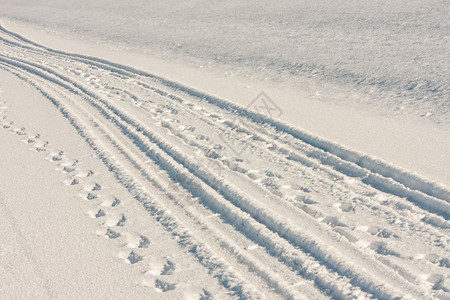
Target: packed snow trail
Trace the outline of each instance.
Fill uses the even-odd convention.
[[[338,298],[449,298],[450,190],[446,187],[384,162],[327,141],[268,116],[154,75],[101,59],[46,48],[1,27],[0,67],[34,87],[60,112],[116,179],[167,233],[167,239],[176,238],[180,251],[186,251],[203,266],[205,274],[212,274],[231,298]],[[180,287],[158,278],[151,284],[168,295]],[[123,254],[132,265],[147,259],[137,251]],[[91,192],[82,195],[89,200],[102,201],[95,191],[101,189],[101,185],[94,185]],[[103,233],[113,240],[121,234],[111,227]],[[173,273],[174,265],[171,261],[165,263],[162,273]],[[92,218],[102,218],[107,214],[104,210],[92,211]],[[126,219],[120,216],[111,223],[123,225]],[[139,245],[152,237],[142,236]],[[10,124],[5,118],[3,127],[10,129]],[[65,165],[63,170],[71,172],[71,165]]]

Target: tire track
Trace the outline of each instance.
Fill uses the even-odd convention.
[[[184,157],[181,153],[176,152],[161,139],[148,130],[145,125],[139,124],[124,113],[95,95],[77,84],[77,88],[82,88],[86,94],[100,101],[123,121],[138,129],[159,148],[167,153],[196,176],[190,175],[189,185],[195,184],[199,193],[195,194],[206,201],[207,205],[222,215],[228,215],[227,220],[260,245],[269,246],[269,252],[280,257],[290,267],[296,269],[301,265],[306,271],[305,275],[316,278],[315,283],[320,285],[323,290],[330,290],[335,297],[345,297],[339,287],[347,287],[350,283],[345,277],[354,278],[350,285],[358,285],[372,293],[385,296],[398,293],[393,291],[387,292],[384,284],[374,284],[370,274],[361,274],[352,266],[335,256],[331,256],[309,236],[305,237],[300,231],[294,229],[282,220],[281,216],[267,215],[266,209],[255,206],[256,201],[231,188],[227,190],[228,200],[239,208],[234,208],[227,202],[223,202],[220,197],[214,196],[215,191],[210,186],[206,187],[197,177],[208,181],[210,174],[205,175],[197,172],[198,166],[189,163],[194,160]],[[319,265],[325,261],[325,267],[337,272],[343,277],[332,280],[328,279],[321,279],[320,273],[327,272],[326,270],[314,270],[313,263],[307,263],[310,258],[292,247],[299,246],[310,255],[314,257]],[[168,157],[163,161],[164,152],[151,153],[158,158],[157,163],[164,166],[172,175],[172,179],[178,179],[189,175],[174,168]],[[39,71],[33,69],[32,72],[58,84],[57,79],[51,78]],[[138,135],[133,135],[133,140],[143,144],[143,150],[148,149],[150,146],[140,139]],[[216,191],[230,184],[221,182],[222,186],[216,186]],[[280,241],[274,233],[280,234],[287,241]],[[106,118],[114,120],[114,118],[102,111]],[[246,223],[236,222],[239,215],[241,220],[246,220]],[[129,130],[124,132],[128,137],[133,133]],[[66,89],[71,90],[70,86],[60,83]],[[280,252],[279,243],[285,246]],[[98,108],[97,104],[90,102],[93,106]],[[335,282],[344,281],[337,286]],[[122,130],[127,130],[126,126],[122,126]],[[308,271],[307,265],[314,271]],[[284,255],[284,252],[294,254]],[[269,227],[264,230],[264,225]],[[244,215],[239,209],[243,209]],[[248,217],[256,218],[254,220]],[[262,222],[263,226],[258,221]]]
[[[384,265],[391,269],[397,268],[388,261],[381,260],[381,265],[372,260],[362,262],[364,255],[360,252],[354,253],[351,264],[335,254],[337,249],[325,239],[300,231],[288,221],[284,221],[284,216],[267,207],[238,187],[235,182],[220,178],[200,164],[195,162],[195,158],[189,154],[183,153],[145,123],[134,117],[124,108],[110,102],[76,81],[55,71],[50,67],[2,55],[0,59],[4,63],[15,67],[51,82],[55,86],[82,98],[95,110],[97,115],[116,128],[111,132],[105,124],[93,118],[88,119],[95,124],[80,128],[80,135],[91,142],[91,147],[98,153],[98,149],[92,141],[99,137],[98,133],[99,129],[103,140],[107,141],[109,154],[118,150],[143,178],[164,193],[164,182],[146,172],[145,162],[142,155],[153,161],[154,165],[164,170],[171,181],[178,181],[187,192],[214,213],[219,214],[222,220],[233,226],[237,231],[264,248],[272,255],[301,276],[313,279],[317,287],[333,297],[342,298],[358,295],[369,297],[365,292],[377,297],[389,298],[404,294],[406,290],[397,292],[397,288],[404,285],[399,278],[391,276],[392,287],[383,277]],[[306,142],[307,146],[295,144],[295,139],[303,141],[288,131],[294,142],[275,141],[275,147],[268,149],[282,160],[303,165],[314,170],[320,170],[331,178],[336,175],[325,166],[331,167],[342,174],[351,176],[379,190],[398,196],[408,198],[423,208],[442,216],[448,218],[446,199],[441,199],[435,195],[446,197],[440,189],[434,192],[410,190],[390,177],[384,177],[370,170],[361,167],[350,159],[346,160],[310,143]],[[186,107],[182,98],[141,83],[144,88],[151,89],[162,96],[171,98],[179,109],[189,110],[202,121],[219,130],[238,127],[241,132],[254,136],[265,144],[270,143],[271,133],[255,134],[256,128],[262,121],[245,110],[239,110],[239,115],[251,124],[244,127],[229,120],[219,125]],[[281,280],[270,276],[259,266],[260,275],[286,295],[291,293],[289,287],[282,287]],[[177,134],[175,129],[168,122],[165,128],[192,147],[205,151],[201,144],[192,141],[190,136]],[[314,211],[291,201],[293,214],[307,219],[314,215]],[[353,264],[359,260],[359,265],[372,265],[379,275],[365,273]],[[188,97],[193,97],[200,101],[206,101],[226,111],[217,101],[211,101],[194,93],[188,93]],[[339,221],[330,216],[318,221],[335,227],[340,225]],[[135,193],[134,181],[138,176],[127,174],[131,178],[128,182],[120,181]],[[139,151],[136,157],[136,152],[119,141],[125,137],[130,140]],[[446,221],[429,215],[431,225],[445,226]],[[378,253],[387,253],[384,243],[369,246]],[[132,78],[146,75],[127,73],[128,69],[120,70],[120,64],[117,71]],[[334,237],[321,225],[314,225],[317,232]],[[108,62],[99,60],[94,64],[106,70]],[[133,101],[139,104],[138,97],[124,90]],[[76,62],[91,64],[90,59],[77,58]],[[350,211],[352,206],[340,204],[337,208]],[[186,91],[178,87],[168,86],[163,80],[163,85],[185,93]],[[256,262],[248,262],[253,258],[247,255],[247,264],[257,266]],[[55,97],[51,97],[50,101],[61,108]],[[282,204],[280,195],[275,194],[274,199]],[[111,164],[108,158],[101,156],[106,165]],[[81,118],[67,118],[73,124]],[[87,137],[86,130],[97,131]],[[69,54],[58,53],[62,60]],[[266,184],[262,191],[272,191]],[[90,108],[85,108],[83,114],[88,115]],[[412,289],[416,295],[420,295],[420,290]],[[124,135],[119,140],[117,130]],[[241,170],[238,178],[245,178]],[[124,176],[121,171],[116,177]],[[276,123],[275,129],[280,130]],[[125,174],[130,168],[125,168]],[[231,246],[234,250],[239,247]],[[311,202],[305,205],[315,204]]]
[[[119,114],[119,117],[120,115],[122,119],[129,120],[129,118],[123,116],[123,113],[118,111],[117,109],[112,109],[114,113]],[[319,249],[321,248],[318,249],[314,249],[311,251],[312,250],[308,249],[311,254],[311,252],[316,254],[317,256],[317,252],[321,253],[325,253]],[[155,139],[154,138],[153,136],[148,136],[152,134],[148,131],[145,131],[147,136],[147,137]],[[155,143],[159,146],[163,143],[163,142],[164,141],[160,140]],[[265,243],[267,243],[269,240],[271,243],[273,238],[270,237],[266,239]],[[34,73],[35,73],[42,76],[44,74],[34,71]],[[283,228],[289,228],[286,224],[281,226]],[[87,92],[87,94],[91,96],[94,95],[90,92]],[[294,233],[289,233],[295,237],[296,239],[296,234]],[[70,87],[66,86],[65,87],[65,88],[70,90]],[[269,218],[269,222],[275,222],[275,225],[277,221],[270,221],[270,219]],[[254,211],[257,211],[257,208],[253,208]],[[379,289],[378,291],[377,289],[376,293],[380,293]],[[276,227],[272,227],[276,230],[278,229]],[[136,140],[137,138],[135,135],[134,139]],[[169,147],[166,147],[166,152],[168,148]],[[341,272],[345,272],[347,271],[342,271],[341,269]],[[367,284],[366,285],[368,284],[364,282],[363,284]],[[305,247],[306,246],[304,244],[303,247]],[[186,161],[189,161],[187,158]],[[309,246],[307,245],[306,245],[307,248]],[[55,82],[54,78],[53,81]],[[107,105],[106,103],[103,104]],[[181,164],[183,162],[182,160]],[[232,200],[234,199],[229,199]]]
[[[141,191],[142,187],[138,184],[132,182],[134,181],[126,175],[122,175],[122,173],[117,173],[119,168],[114,166],[105,156],[99,154],[99,155],[107,166],[113,170],[115,175],[118,179],[133,195],[137,200],[144,204],[144,207],[154,216],[161,219],[160,221],[172,234],[176,234],[184,247],[190,248],[194,255],[198,258],[200,262],[206,266],[211,265],[210,271],[217,276],[224,286],[229,288],[234,294],[245,298],[252,294],[259,294],[255,292],[250,293],[248,292],[249,288],[242,285],[243,284],[235,283],[237,279],[230,279],[228,272],[220,271],[220,269],[228,269],[230,268],[220,267],[224,264],[206,254],[207,252],[200,244],[192,242],[190,237],[191,233],[186,229],[180,233],[174,232],[174,229],[178,229],[175,221],[172,220],[170,213],[150,202],[143,199],[147,194]],[[68,111],[60,105],[58,101],[45,91],[40,86],[36,85],[35,87],[46,95],[64,114],[71,122],[73,126],[75,123],[74,119],[70,118]],[[93,140],[82,130],[77,126],[80,133],[94,150],[98,153],[102,153],[93,142]],[[21,76],[23,80],[27,78]],[[135,192],[137,188],[139,192]]]
[[[0,30],[10,36],[16,39],[52,53],[84,60],[89,63],[99,63],[121,70],[134,74],[147,77],[161,83],[166,87],[183,92],[193,97],[206,101],[223,109],[238,114],[243,117],[247,117],[256,122],[262,124],[270,124],[277,129],[290,135],[312,146],[334,155],[344,160],[355,164],[374,173],[393,180],[406,187],[445,201],[450,203],[450,190],[443,186],[419,177],[416,175],[388,164],[384,162],[345,148],[340,145],[334,144],[292,127],[280,121],[273,120],[262,114],[251,111],[243,107],[209,95],[158,76],[129,67],[98,58],[69,53],[42,46],[27,39],[0,26]],[[377,182],[373,184],[381,184]]]
[[[247,258],[246,258],[241,254],[237,253],[235,254],[239,254],[239,257],[241,261],[245,261],[249,259]],[[263,273],[267,274],[263,276],[267,276],[271,277],[272,276],[269,272],[265,271]],[[253,269],[255,269],[258,265],[259,264],[254,264],[250,267]],[[36,71],[31,72],[35,74],[37,73],[40,75],[45,75]],[[128,187],[133,186],[132,184],[127,182],[126,185]],[[148,149],[145,147],[150,147],[145,145],[146,146],[141,146],[145,149]],[[179,174],[182,174],[181,171],[178,170]],[[275,285],[280,285],[280,283],[276,283]],[[67,86],[65,86],[65,88],[70,88]],[[97,127],[98,125],[99,124],[94,125]],[[130,132],[126,133],[129,134],[129,133]],[[123,128],[122,130],[124,130]],[[158,153],[157,155],[159,155]],[[260,265],[262,265],[261,263]],[[287,295],[289,295],[288,293]],[[219,235],[220,237],[220,234]]]

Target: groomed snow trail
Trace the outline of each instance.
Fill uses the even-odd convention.
[[[418,298],[450,298],[450,192],[448,188],[381,161],[321,139],[262,114],[154,75],[97,58],[62,52],[44,47],[0,27],[0,67],[34,87],[59,111],[115,178],[115,183],[124,187],[127,191],[167,233],[167,240],[176,240],[180,253],[184,251],[201,264],[205,274],[211,274],[226,291],[228,296],[235,298],[351,299],[411,297]],[[107,225],[100,233],[113,240],[125,236],[117,227],[125,227],[130,216],[93,207],[92,219],[108,218]],[[129,237],[134,250],[118,254],[131,265],[145,261],[148,242],[154,237],[139,235]],[[188,287],[153,276],[154,270],[150,270],[143,275],[143,283],[167,294]],[[108,207],[120,206],[119,198],[108,201],[101,198],[102,183],[91,182],[90,190],[80,189],[81,197]],[[88,178],[91,172],[81,174],[76,161],[59,165],[63,172],[76,174],[67,183],[68,189],[77,187],[81,177]],[[158,275],[169,275],[175,272],[177,264],[169,260],[162,263]],[[5,118],[0,125],[22,137],[21,128],[17,129]],[[28,139],[29,143],[38,143],[35,151],[45,151],[46,143],[33,136]],[[54,162],[60,162],[64,154],[55,152],[47,158]],[[197,296],[203,299],[214,296],[206,289]]]

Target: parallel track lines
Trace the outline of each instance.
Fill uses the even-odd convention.
[[[323,294],[342,299],[354,297],[370,298],[375,297],[388,299],[407,294],[421,295],[422,290],[392,271],[390,267],[355,249],[350,244],[336,242],[337,235],[293,204],[277,196],[268,197],[273,202],[259,201],[228,178],[219,178],[191,155],[184,152],[149,125],[130,113],[124,106],[112,103],[75,79],[46,64],[0,54],[0,64],[35,87],[52,102],[108,167],[118,180],[172,234],[178,236],[183,247],[187,248],[211,272],[216,273],[220,282],[238,297],[262,297],[257,288],[245,283],[244,276],[233,270],[241,263],[247,266],[247,276],[257,276],[280,295],[290,298]],[[138,86],[170,100],[171,104],[219,132],[233,127],[265,144],[271,143],[276,146],[268,150],[282,161],[321,171],[331,177],[341,174],[357,178],[364,184],[393,195],[406,198],[426,211],[446,219],[450,218],[450,193],[446,188],[379,161],[325,141],[267,117],[160,77],[101,59],[59,51],[41,46],[1,27],[0,31],[17,40],[0,39],[8,47],[49,60],[55,59],[70,64],[97,68],[132,78]],[[183,105],[183,97],[190,97],[226,113],[232,112],[248,124],[245,128],[229,119],[222,123],[218,123]],[[241,250],[239,242],[254,242],[266,251],[255,254]],[[172,181],[179,183],[184,188],[181,200],[166,185]],[[210,237],[196,237],[188,229],[204,225]],[[307,288],[301,292],[285,280],[303,282],[305,288],[312,280],[316,288]],[[274,139],[276,133],[257,130],[265,124],[270,124],[272,131],[285,134],[287,139]],[[202,150],[202,146],[181,134],[176,137],[191,147]],[[274,274],[264,263],[265,259],[279,263],[280,274]],[[215,249],[230,261],[224,262],[207,245],[215,240],[222,246]],[[225,236],[230,224],[241,241],[236,242]],[[221,219],[205,219],[208,212],[213,216],[218,215]],[[198,198],[198,202],[185,199],[185,195]],[[235,176],[245,181],[245,176],[237,171]],[[144,82],[145,77],[155,82],[155,86]],[[165,176],[152,174],[161,169]],[[137,98],[124,88],[123,92]],[[291,210],[289,214],[282,214],[285,209]],[[84,100],[77,103],[71,97]],[[175,131],[168,123],[167,130]],[[307,225],[309,232],[302,230]]]

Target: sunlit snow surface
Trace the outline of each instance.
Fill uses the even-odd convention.
[[[4,0],[0,5],[0,16],[12,17],[85,34],[105,43],[109,41],[120,42],[131,48],[144,48],[169,55],[189,56],[203,61],[218,62],[247,67],[264,72],[272,78],[281,78],[292,75],[315,77],[321,82],[331,83],[369,93],[382,105],[393,105],[400,110],[413,107],[418,115],[423,115],[439,121],[448,120],[450,87],[449,82],[450,74],[448,66],[449,54],[450,10],[448,1],[443,0],[429,1],[324,1],[204,1],[90,1],[84,0],[71,2],[47,0],[29,1]]]
[[[0,249],[0,299],[110,299],[448,299],[450,294],[450,139],[447,60],[448,7],[445,2],[362,2],[174,1],[156,3],[149,1],[5,1],[0,1]]]

